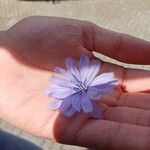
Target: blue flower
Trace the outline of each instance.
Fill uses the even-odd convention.
[[[100,99],[103,95],[113,90],[113,88],[117,85],[117,81],[115,78],[113,73],[111,72],[98,75],[100,70],[100,62],[96,60],[92,60],[91,62],[87,56],[81,56],[79,66],[77,66],[73,58],[67,58],[65,62],[66,64],[66,69],[61,68],[57,67],[55,69],[56,72],[60,74],[54,75],[50,78],[53,83],[52,84],[50,88],[46,92],[48,96],[54,99],[54,100],[49,106],[50,109],[54,110],[58,110],[64,114],[65,116],[70,117],[77,112],[81,111],[86,113],[90,113],[93,117],[98,118],[100,118],[101,114],[101,113],[100,109],[96,103],[96,101]]]

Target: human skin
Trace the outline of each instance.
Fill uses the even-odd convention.
[[[120,61],[128,63],[150,65],[150,43],[128,35],[113,32],[102,28],[92,23],[85,21],[74,20],[62,18],[48,17],[29,17],[22,20],[6,31],[0,32],[0,67],[1,71],[0,76],[0,117],[12,124],[34,135],[50,139],[62,143],[76,145],[85,146],[97,149],[110,150],[150,150],[150,102],[150,72],[141,70],[131,69],[126,69],[122,67],[104,62],[102,62],[101,72],[114,72],[119,81],[119,85],[113,92],[99,100],[99,104],[100,108],[103,112],[102,119],[97,119],[91,118],[91,116],[82,112],[78,113],[70,119],[65,117],[57,111],[52,111],[48,109],[48,105],[52,99],[44,95],[45,90],[49,84],[48,77],[55,72],[53,72],[54,67],[59,66],[64,66],[64,61],[67,56],[72,56],[78,61],[82,53],[88,55],[91,59],[95,59],[92,53],[93,50]]]

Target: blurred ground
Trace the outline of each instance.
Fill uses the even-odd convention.
[[[56,0],[55,4],[51,1],[28,1],[6,0],[0,0],[0,30],[4,30],[7,29],[21,19],[27,16],[38,15],[55,16],[73,18],[87,20],[95,23],[103,27],[116,31],[125,33],[150,41],[150,0],[61,0]],[[0,129],[5,130],[12,133],[25,138],[35,143],[40,146],[44,150],[49,150],[47,149],[56,150],[79,150],[84,148],[60,145],[61,144],[55,144],[47,140],[35,137],[26,133],[25,133],[9,124],[1,120],[0,121]],[[126,67],[136,67],[150,70],[150,66],[143,66],[139,65],[139,66],[123,64]],[[102,59],[110,61],[110,59],[100,55],[99,55]],[[123,63],[115,62],[116,63],[122,64]]]

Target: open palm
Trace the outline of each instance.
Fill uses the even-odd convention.
[[[44,92],[49,83],[48,78],[53,72],[54,67],[59,66],[64,66],[65,57],[72,56],[78,61],[82,53],[88,55],[91,59],[95,59],[91,50],[95,50],[116,59],[124,62],[133,63],[150,64],[150,45],[148,42],[140,40],[130,36],[112,32],[101,28],[91,23],[82,21],[61,18],[43,17],[29,17],[19,22],[14,26],[8,30],[0,33],[0,66],[1,70],[0,77],[0,117],[22,129],[33,134],[55,140],[62,143],[87,146],[99,149],[101,148],[108,149],[120,149],[137,150],[150,149],[150,120],[149,122],[150,114],[150,72],[146,71],[130,69],[126,69],[122,67],[103,62],[101,72],[108,72],[113,71],[118,79],[120,84],[120,86],[115,89],[114,92],[102,98],[99,104],[101,109],[103,110],[103,115],[101,120],[91,118],[90,115],[79,113],[69,120],[58,112],[49,110],[47,105],[50,103],[51,99],[45,96]]]

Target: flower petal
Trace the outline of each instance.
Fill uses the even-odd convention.
[[[68,71],[63,68],[57,67],[55,68],[55,72],[59,73],[65,76],[65,78],[66,78],[71,81],[77,81],[73,78],[75,77]]]
[[[97,104],[93,102],[93,110],[90,114],[95,118],[100,119],[102,115],[102,113],[100,109]]]
[[[79,67],[81,80],[84,84],[88,71],[88,70],[90,63],[89,58],[87,56],[83,55],[82,57],[81,55]]]
[[[113,82],[109,82],[105,84],[95,85],[97,86],[91,86],[99,90],[99,93],[103,94],[111,92],[116,86],[116,81],[111,81]]]
[[[81,97],[81,102],[82,108],[85,113],[92,112],[93,111],[93,107],[92,103],[89,98],[85,93],[84,96]]]
[[[95,86],[100,84],[104,84],[112,81],[117,81],[114,76],[114,73],[110,72],[111,73],[104,73],[96,77],[90,85],[91,86]]]
[[[67,70],[73,75],[76,80],[80,80],[79,70],[77,69],[74,59],[72,57],[68,57],[70,58],[67,58],[65,62],[66,64]]]
[[[70,106],[66,111],[62,112],[65,116],[69,118],[77,112],[73,109],[74,108]]]
[[[100,68],[100,62],[99,62],[95,60],[93,61],[92,61],[89,68],[88,67],[88,71],[86,79],[86,84],[87,86],[92,82],[99,72]]]
[[[67,73],[67,69],[66,71],[64,68],[59,67],[55,67],[54,71],[58,73],[60,73],[64,75],[68,74]]]
[[[55,110],[59,109],[62,103],[62,100],[54,100],[53,102],[49,104],[49,109],[54,110]]]
[[[62,112],[65,116],[70,117],[76,112],[75,109],[74,110],[71,104],[71,98],[70,100],[71,96],[70,96],[65,99],[63,99],[62,105],[60,107],[60,112]]]
[[[102,94],[100,91],[101,90],[95,87],[89,87],[87,92],[87,96],[92,100],[96,100],[101,98]]]
[[[81,96],[83,96],[79,93],[75,94],[73,94],[75,95],[71,97],[72,105],[72,106],[76,111],[80,111],[81,107]]]
[[[65,112],[71,105],[71,100],[67,98],[65,100],[64,98],[60,108],[60,111]]]
[[[46,91],[46,95],[53,98],[58,99],[62,99],[67,97],[72,94],[76,92],[76,91],[73,90],[73,89],[65,87],[63,87],[53,84],[55,85],[53,85]]]
[[[54,75],[52,75],[49,79],[55,84],[59,86],[71,88],[75,87],[75,85],[71,80],[70,82],[68,78],[67,80],[67,78]]]

